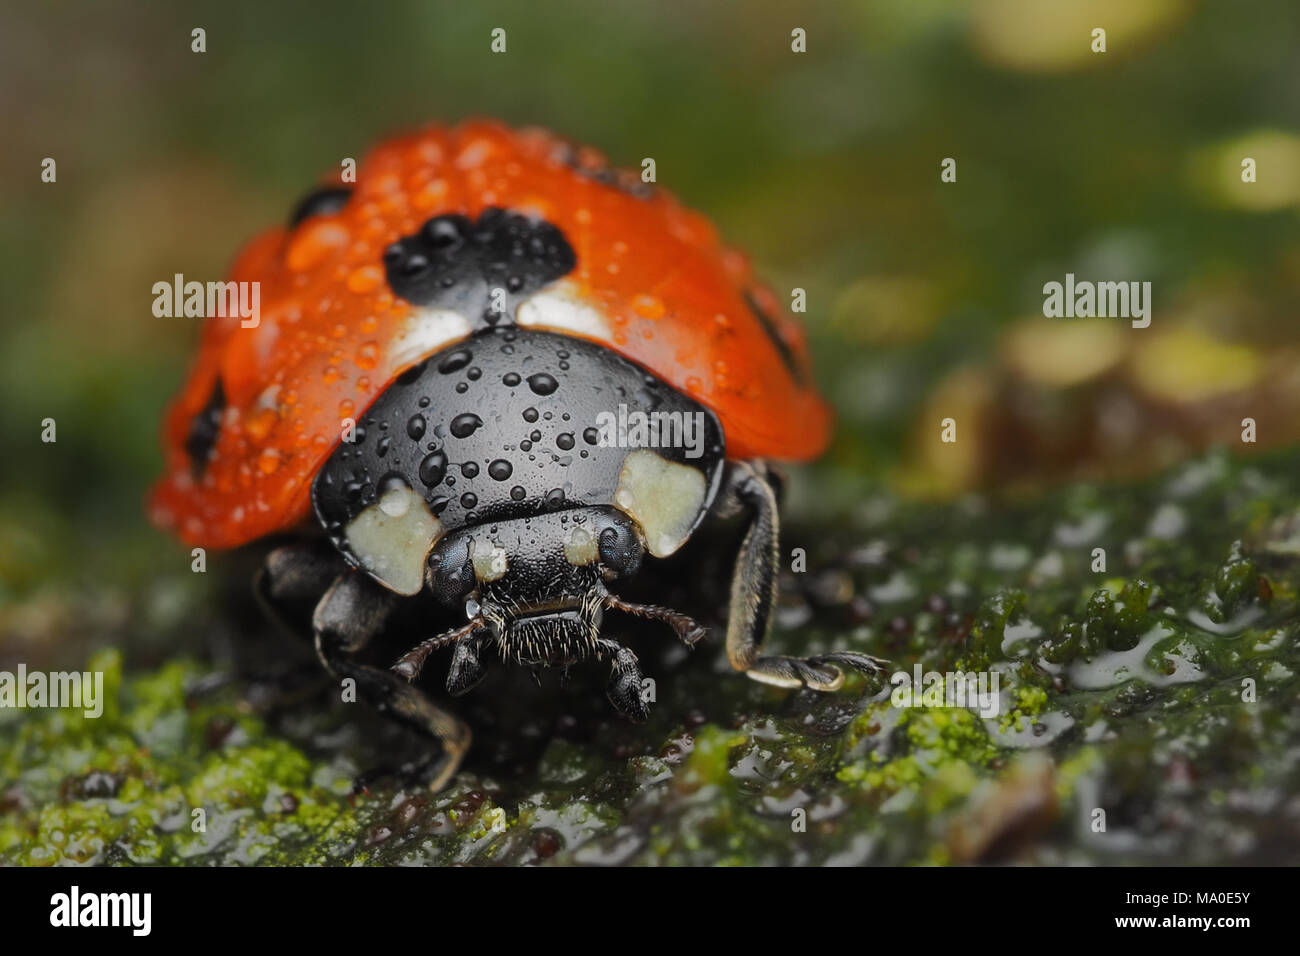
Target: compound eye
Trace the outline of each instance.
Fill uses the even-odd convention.
[[[428,577],[430,589],[441,603],[450,607],[458,607],[477,585],[467,539],[456,539],[434,548],[428,558]]]
[[[636,574],[641,564],[643,551],[636,532],[632,527],[622,524],[614,524],[601,531],[598,538],[598,547],[601,563],[608,569],[621,577]]]

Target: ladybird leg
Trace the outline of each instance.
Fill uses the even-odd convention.
[[[626,602],[606,590],[601,584],[598,591],[602,607],[662,622],[671,628],[680,640],[691,648],[707,634],[707,629],[685,614],[664,606],[641,604]]]
[[[253,581],[254,595],[268,618],[285,630],[301,637],[309,621],[307,615],[346,566],[335,548],[326,541],[303,541],[277,547],[267,554]],[[295,610],[308,612],[295,615]],[[296,617],[304,618],[295,624]]]
[[[883,671],[883,662],[863,654],[840,652],[805,658],[781,656],[760,656],[761,648],[770,630],[775,607],[779,532],[777,493],[766,466],[761,462],[735,462],[728,473],[725,493],[729,498],[720,509],[723,514],[744,510],[749,517],[732,580],[726,647],[731,666],[757,681],[787,688],[805,687],[826,692],[838,690],[844,681],[841,665],[870,674]]]
[[[337,552],[324,541],[300,541],[277,547],[266,556],[253,581],[253,594],[265,617],[275,626],[301,639],[307,630],[310,610],[344,566]],[[240,691],[243,701],[257,713],[265,714],[296,703],[318,692],[325,679],[316,661],[304,660],[268,671],[238,671],[213,674],[187,693],[190,699],[201,700],[237,682],[243,685]]]
[[[454,775],[470,745],[471,733],[466,723],[436,706],[427,695],[392,671],[359,663],[351,656],[366,646],[380,631],[399,598],[360,572],[350,572],[338,577],[318,604],[313,615],[313,628],[318,657],[327,670],[338,679],[353,679],[360,697],[374,704],[380,711],[438,741],[443,749],[433,761],[429,788],[434,791],[444,788]]]
[[[769,630],[775,605],[779,522],[774,488],[766,479],[765,470],[759,462],[737,462],[729,467],[719,511],[724,517],[742,511],[747,513],[748,521],[731,582],[726,648],[729,660],[737,671],[748,672],[758,660],[762,644]]]
[[[487,669],[480,657],[480,651],[483,640],[482,636],[471,640],[461,640],[456,645],[446,681],[446,687],[449,694],[455,697],[463,695],[479,684],[486,675]]]
[[[611,656],[611,673],[607,688],[607,696],[611,704],[620,715],[633,722],[642,723],[648,718],[649,708],[642,695],[643,674],[636,656],[630,649],[611,639],[603,638],[597,642],[601,649]]]

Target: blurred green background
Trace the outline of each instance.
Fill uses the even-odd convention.
[[[40,661],[61,633],[110,630],[134,617],[181,626],[189,555],[144,523],[141,500],[159,465],[157,430],[161,409],[183,377],[198,333],[193,320],[153,318],[151,284],[176,274],[216,279],[245,239],[283,217],[319,174],[393,129],[483,114],[552,128],[628,166],[655,156],[660,184],[711,217],[779,292],[805,287],[819,376],[841,419],[833,453],[804,473],[795,507],[830,514],[853,507],[876,482],[924,496],[1150,469],[1206,444],[1235,441],[1242,415],[1258,417],[1263,445],[1296,438],[1300,294],[1300,7],[1290,0],[1196,3],[1173,0],[994,0],[970,5],[932,0],[794,5],[779,2],[277,3],[224,1],[181,5],[56,3],[6,8],[0,33],[0,91],[7,119],[0,161],[0,449],[0,656]],[[1117,320],[1041,320],[1042,285],[1072,271],[1082,278],[1152,281],[1154,323],[1140,332]],[[973,429],[957,451],[937,446],[939,418],[951,414]],[[1259,182],[1240,183],[1241,157],[1257,159]],[[1107,28],[1107,53],[1089,51],[1091,29]],[[492,28],[507,29],[507,53],[489,52]],[[958,182],[940,183],[942,158],[957,159]],[[40,182],[42,158],[57,159],[57,184]],[[42,419],[57,420],[57,444],[40,443]],[[190,52],[192,28],[206,29],[207,53]],[[792,28],[807,30],[807,53],[791,53]]]

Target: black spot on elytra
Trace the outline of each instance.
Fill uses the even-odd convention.
[[[745,301],[754,315],[758,318],[765,333],[778,352],[783,362],[793,378],[800,384],[806,384],[807,378],[795,355],[779,332],[775,322],[771,316],[763,310],[752,292],[747,290],[744,294]]]
[[[344,207],[352,195],[352,188],[339,186],[337,187],[322,187],[310,193],[296,205],[291,215],[289,225],[293,229],[309,217],[336,213]]]
[[[584,165],[580,162],[578,150],[566,143],[560,146],[554,155],[555,159],[569,168],[582,177],[617,190],[638,199],[647,200],[654,196],[654,186],[642,181],[634,171],[617,169],[606,165],[596,166]]]
[[[401,238],[386,249],[382,259],[392,292],[416,306],[454,310],[470,319],[479,328],[513,323],[517,304],[547,285],[567,275],[576,266],[576,254],[562,232],[552,223],[490,206],[474,221],[461,214],[444,214],[428,220],[416,233]]]
[[[184,443],[184,447],[191,460],[192,475],[197,480],[203,476],[220,430],[221,419],[227,403],[222,382],[218,376],[206,405],[191,420],[188,434]]]

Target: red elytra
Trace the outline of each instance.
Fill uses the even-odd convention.
[[[434,127],[383,142],[359,165],[351,197],[339,212],[310,217],[293,229],[276,228],[256,238],[239,255],[228,278],[260,284],[260,319],[255,328],[242,328],[239,315],[207,318],[196,364],[163,421],[166,473],[151,492],[151,516],[192,545],[230,548],[299,524],[310,512],[310,481],[341,439],[343,419],[358,419],[393,380],[422,357],[389,349],[416,309],[389,289],[382,261],[384,248],[437,214],[458,212],[472,217],[493,206],[544,218],[562,231],[576,253],[577,265],[565,279],[568,291],[604,317],[603,331],[585,333],[714,410],[724,427],[728,458],[811,459],[825,449],[831,431],[831,412],[810,383],[805,334],[770,290],[755,280],[746,257],[720,243],[713,225],[659,188],[642,195],[604,172],[604,157],[539,129],[512,130],[492,121],[470,121],[454,127]],[[199,477],[185,445],[194,419],[208,403],[219,377],[226,402],[209,458]]]

